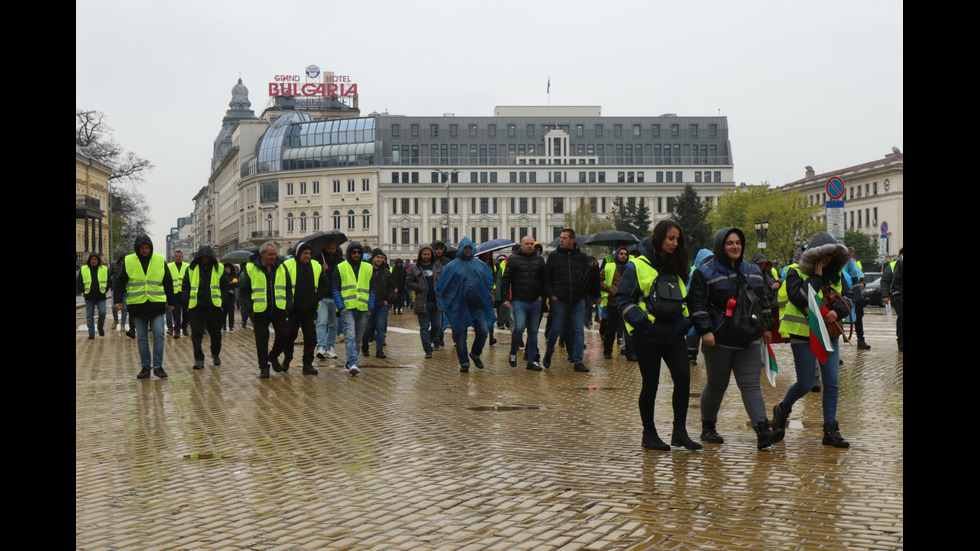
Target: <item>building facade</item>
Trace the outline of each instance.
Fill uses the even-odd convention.
[[[111,168],[93,158],[84,147],[76,146],[76,261],[83,263],[87,260],[85,256],[90,252],[106,253],[110,251],[109,190],[109,179],[112,173]],[[103,256],[104,260],[108,262],[110,258]]]
[[[655,222],[669,215],[685,184],[692,184],[701,198],[711,203],[734,186],[732,154],[726,117],[603,117],[598,106],[558,107],[496,107],[493,116],[475,117],[436,116],[416,117],[373,113],[363,118],[358,110],[341,104],[311,110],[291,109],[278,99],[259,117],[247,117],[247,89],[240,83],[234,87],[231,108],[239,114],[233,125],[227,115],[216,144],[208,186],[195,197],[195,212],[210,213],[209,219],[198,218],[198,234],[211,240],[219,255],[272,240],[285,250],[306,235],[325,230],[338,230],[367,246],[383,248],[389,256],[414,258],[420,244],[439,239],[455,246],[464,236],[478,243],[499,237],[518,241],[523,234],[548,243],[560,233],[567,215],[587,205],[601,216],[609,216],[618,197],[628,206],[645,200]]]
[[[807,167],[805,177],[781,187],[786,190],[796,190],[809,200],[811,205],[825,205],[828,200],[826,187],[829,179],[836,176],[844,182],[844,229],[857,231],[880,239],[882,222],[887,224],[883,247],[884,261],[896,258],[904,242],[903,201],[903,172],[904,154],[894,147],[891,152],[877,160],[820,174]],[[821,218],[825,220],[827,215],[821,213]]]

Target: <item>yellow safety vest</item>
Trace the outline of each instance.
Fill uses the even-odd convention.
[[[612,285],[615,269],[615,262],[606,262],[604,265],[604,281],[605,285],[610,286]],[[608,303],[609,292],[605,291],[600,291],[601,300],[600,305],[602,307],[606,307]]]
[[[292,284],[293,297],[295,298],[297,288],[296,284],[297,278],[297,259],[294,257],[286,260],[283,264],[286,268],[289,274]],[[323,270],[319,262],[311,259],[310,264],[313,270],[314,288],[314,293],[319,287],[319,279]]]
[[[345,309],[352,310],[368,311],[370,296],[370,284],[373,273],[373,268],[370,264],[366,265],[362,262],[356,279],[352,267],[347,260],[337,266],[341,279],[341,295]]]
[[[189,280],[190,286],[189,303],[188,308],[191,309],[195,308],[197,304],[199,290],[201,282],[201,272],[199,264],[189,270]],[[221,272],[216,262],[213,266],[211,278],[209,283],[211,303],[215,306],[220,308],[222,304],[220,285]]]
[[[164,257],[160,254],[151,254],[146,273],[143,269],[137,254],[133,253],[125,256],[125,265],[128,277],[126,305],[141,304],[147,302],[166,302],[166,295],[163,283],[166,271],[166,263]]]
[[[175,262],[169,262],[167,265],[172,277],[172,281],[175,282],[174,286],[174,293],[177,294],[182,291],[181,285],[176,282],[182,282],[189,266],[187,262],[182,262],[180,268],[178,269]]]
[[[108,288],[108,280],[107,275],[108,271],[105,265],[100,265],[97,270],[100,293],[105,294]],[[90,266],[86,265],[81,269],[84,293],[88,293],[91,285],[91,273]]]
[[[253,312],[257,313],[261,313],[266,311],[268,305],[267,296],[267,281],[265,273],[251,262],[245,265],[247,273],[251,282],[251,298],[253,305]],[[280,265],[276,270],[274,278],[274,299],[276,307],[282,310],[286,309],[286,277],[287,271],[284,265]]]
[[[629,263],[634,264],[637,275],[637,280],[641,290],[642,297],[637,305],[642,311],[646,313],[648,319],[651,323],[655,323],[655,316],[647,311],[645,298],[649,295],[653,283],[659,274],[657,270],[653,268],[644,255],[629,259]],[[686,297],[686,287],[682,278],[677,276],[683,298]],[[629,334],[633,335],[634,329],[624,318],[624,324]],[[682,315],[688,318],[689,312],[686,303],[682,306]]]
[[[788,292],[780,297],[785,297],[785,304],[780,306],[779,313],[779,333],[784,338],[789,338],[791,335],[796,336],[808,337],[810,332],[807,312],[801,310],[788,300]],[[835,283],[830,286],[839,293],[843,293],[842,287],[843,277]],[[810,276],[802,272],[799,268],[793,266],[787,269],[794,269],[805,282]],[[823,304],[822,297],[823,299],[822,289],[816,293],[821,305]],[[786,284],[780,290],[781,293]]]
[[[777,307],[781,314],[783,309],[788,302],[788,295],[786,283],[787,282],[783,281],[778,290],[777,295]],[[787,273],[788,274],[790,270],[798,268],[798,263],[792,263],[786,267]]]

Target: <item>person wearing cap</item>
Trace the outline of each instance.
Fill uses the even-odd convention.
[[[252,318],[260,378],[270,378],[270,365],[275,372],[282,372],[282,365],[278,359],[288,344],[289,331],[288,314],[292,307],[292,287],[288,272],[277,252],[277,248],[273,242],[266,242],[250,259],[240,280],[241,293],[245,311],[250,313]],[[275,334],[272,349],[269,349],[270,324]]]
[[[302,241],[296,248],[296,255],[283,262],[292,283],[292,309],[289,314],[289,338],[284,351],[283,371],[287,371],[293,358],[295,342],[301,328],[303,333],[302,373],[308,375],[317,375],[318,371],[313,367],[314,351],[317,344],[316,323],[319,303],[329,290],[329,283],[318,262],[312,259],[312,246]]]
[[[182,281],[182,291],[179,296],[187,313],[186,319],[190,326],[194,358],[193,369],[204,369],[203,335],[206,330],[210,338],[210,350],[214,367],[221,365],[220,354],[222,341],[221,326],[224,319],[224,295],[227,291],[226,281],[222,281],[222,269],[211,247],[205,245],[198,250],[189,266],[184,271],[184,277]]]
[[[375,294],[371,287],[371,280],[373,276],[373,270],[370,264],[362,261],[364,249],[358,241],[351,241],[347,249],[347,259],[338,265],[334,274],[332,284],[334,302],[343,328],[346,357],[345,367],[350,375],[355,376],[360,373],[358,362],[358,352],[363,339],[370,313],[374,309]]]

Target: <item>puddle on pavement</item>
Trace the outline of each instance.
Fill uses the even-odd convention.
[[[540,406],[518,405],[492,405],[488,406],[475,406],[467,408],[474,411],[504,411],[527,410],[537,410],[546,409]]]

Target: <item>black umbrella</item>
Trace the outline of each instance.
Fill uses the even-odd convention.
[[[305,242],[311,246],[315,255],[321,251],[325,242],[329,240],[335,241],[338,246],[348,241],[348,239],[345,234],[337,230],[336,230],[318,232],[300,239],[298,242]]]
[[[253,253],[249,251],[245,250],[235,250],[228,253],[221,258],[221,263],[240,263],[245,262],[249,260]]]
[[[620,243],[632,244],[641,242],[633,233],[616,230],[607,230],[598,232],[589,236],[584,239],[582,244],[590,246],[615,246]]]
[[[494,252],[503,249],[510,249],[515,243],[508,239],[504,239],[495,239],[482,243],[476,247],[475,255],[479,255],[488,252]]]

